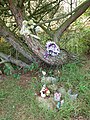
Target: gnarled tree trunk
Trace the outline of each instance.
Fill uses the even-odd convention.
[[[49,56],[45,58],[44,56],[45,52],[45,49],[40,43],[37,39],[33,38],[32,39],[30,35],[29,37],[26,35],[23,36],[23,40],[25,41],[28,46],[29,50],[30,50],[35,54],[33,55],[32,55],[26,51],[24,50],[24,46],[20,46],[20,44],[16,42],[16,39],[19,39],[15,37],[17,36],[14,36],[10,30],[5,26],[6,25],[1,23],[3,23],[1,19],[0,28],[0,35],[4,37],[12,46],[13,44],[13,47],[26,57],[26,58],[32,62],[33,60],[36,61],[37,61],[36,58],[37,60],[36,56],[38,56],[39,59],[47,63],[47,64],[54,65],[60,65],[65,64],[68,60],[68,56],[69,56],[67,52],[65,50],[61,50],[60,54],[58,56],[54,57]],[[55,33],[54,38],[54,40],[57,40],[69,26],[69,25],[77,19],[80,15],[84,13],[86,9],[90,6],[90,0],[86,0],[83,4],[78,7],[73,15],[67,19],[65,23],[62,24]],[[9,7],[15,19],[19,29],[19,31],[22,27],[22,23],[25,18],[24,17],[23,12],[22,14],[22,9],[18,6],[16,6],[12,0],[8,0],[9,4]]]

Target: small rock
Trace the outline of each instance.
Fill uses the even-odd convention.
[[[53,97],[45,98],[43,98],[39,96],[37,96],[36,99],[38,101],[39,107],[49,110],[49,109],[52,110],[55,108],[56,104],[53,100]]]
[[[69,95],[70,99],[72,100],[76,100],[78,95],[79,94],[75,94],[73,95]]]
[[[70,99],[72,100],[76,100],[76,99],[78,95],[79,94],[72,94],[72,90],[70,90],[72,89],[68,90],[68,94]]]
[[[58,79],[53,77],[49,77],[50,80],[51,78],[52,84],[54,84],[58,82]]]
[[[66,91],[63,87],[59,87],[61,88],[58,88],[58,93],[59,91],[62,95],[63,96],[67,95],[66,94]]]
[[[41,79],[41,82],[45,84],[54,84],[58,82],[58,79],[57,79],[53,77],[45,77],[44,75]]]
[[[51,80],[47,79],[47,77],[43,76],[41,79],[41,83],[46,84],[51,84]]]
[[[58,86],[55,84],[50,84],[52,85],[48,85],[49,90],[52,92],[52,93],[58,89]]]

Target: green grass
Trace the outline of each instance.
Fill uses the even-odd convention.
[[[65,88],[67,90],[71,88],[74,92],[78,92],[78,97],[76,101],[69,101],[71,100],[67,97],[69,96],[65,96],[65,103],[60,110],[61,111],[55,112],[57,111],[46,111],[45,109],[41,109],[38,105],[38,103],[35,99],[35,95],[34,94],[36,90],[40,91],[41,85],[40,80],[37,80],[41,77],[33,77],[27,83],[27,87],[25,87],[19,84],[20,80],[9,77],[7,79],[0,83],[0,120],[73,120],[72,118],[78,117],[79,116],[83,116],[83,118],[87,118],[84,120],[89,120],[90,116],[90,69],[89,69],[86,71],[81,63],[68,63],[68,64],[63,66],[62,69],[58,68],[62,73],[62,74],[59,78],[59,83],[57,84],[63,85]],[[52,77],[53,75],[53,71],[51,70],[50,76],[52,72]],[[50,73],[50,68],[49,71]]]

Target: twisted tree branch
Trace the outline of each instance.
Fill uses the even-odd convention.
[[[25,63],[20,60],[17,60],[12,57],[5,54],[1,52],[0,53],[0,57],[3,58],[3,62],[10,62],[18,66],[23,67],[29,66],[29,65]]]
[[[80,16],[90,7],[90,0],[87,0],[84,2],[79,6],[78,5],[78,9],[77,7],[75,13],[71,16],[59,27],[54,36],[54,41],[55,41],[59,40],[62,35],[64,32],[70,25],[72,23]]]

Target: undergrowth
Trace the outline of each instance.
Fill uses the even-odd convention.
[[[35,69],[32,66],[33,70],[33,76],[30,76],[31,79],[27,82],[27,87],[25,87],[19,84],[21,80],[22,79],[18,79],[14,78],[8,76],[7,80],[4,80],[4,81],[0,83],[0,120],[75,120],[77,117],[82,116],[83,116],[83,120],[85,117],[85,120],[89,120],[90,116],[90,74],[90,70],[85,71],[83,68],[83,64],[73,62],[75,63],[69,63],[63,66],[61,67],[63,68],[56,68],[62,73],[60,74],[62,75],[58,76],[59,81],[58,84],[63,85],[67,92],[70,89],[72,89],[74,93],[78,93],[78,97],[77,100],[73,101],[72,101],[67,97],[69,96],[65,96],[65,102],[64,104],[58,112],[55,110],[48,110],[48,111],[39,107],[38,103],[35,98],[35,94],[36,90],[39,91],[42,85],[40,82],[40,80],[42,68],[39,68]],[[45,69],[48,75],[56,77],[53,71],[50,67],[49,70]],[[36,76],[34,76],[35,73],[37,69],[38,69],[38,75]],[[29,71],[29,67],[28,69],[28,71],[26,67],[25,72]]]

